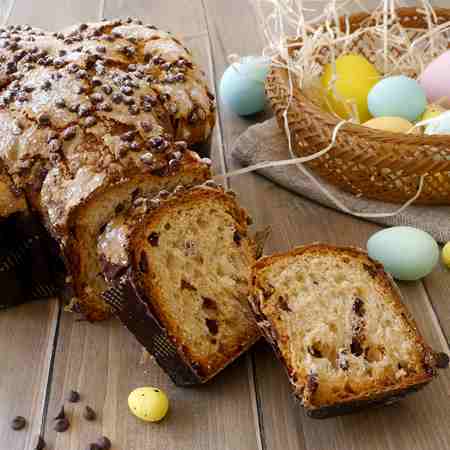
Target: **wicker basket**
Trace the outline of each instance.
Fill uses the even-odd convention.
[[[421,204],[450,204],[450,136],[429,136],[378,131],[361,125],[347,123],[342,126],[337,134],[336,143],[332,150],[307,164],[310,169],[334,185],[356,195],[389,202],[402,203],[413,197],[417,192],[421,175],[426,175],[422,191],[416,203]],[[325,148],[330,144],[334,128],[342,119],[326,111],[310,99],[299,89],[294,86],[293,95],[287,115],[294,152],[299,156],[307,156]],[[273,67],[266,81],[266,91],[280,126],[284,128],[283,114],[286,109],[289,96],[287,69]],[[425,17],[415,8],[401,8],[396,11],[402,25],[417,30],[426,29]],[[358,14],[350,17],[351,29],[357,29],[368,18],[368,14]],[[440,23],[450,21],[450,9],[435,9]],[[373,55],[367,54],[367,48],[359,49],[369,60],[373,60]]]

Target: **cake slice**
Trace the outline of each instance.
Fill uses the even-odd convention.
[[[391,403],[408,393],[420,389],[435,376],[435,368],[448,365],[447,355],[433,353],[424,341],[413,320],[402,303],[399,290],[380,264],[370,259],[365,252],[354,248],[343,248],[320,244],[297,248],[287,253],[261,258],[253,268],[251,304],[260,327],[286,368],[293,388],[309,416],[318,418],[349,413],[369,405]]]
[[[209,183],[188,189],[180,187],[172,194],[163,191],[158,199],[136,201],[138,212],[128,211],[108,224],[99,240],[98,249],[108,279],[119,283],[127,294],[120,308],[119,318],[156,359],[178,385],[203,384],[251,346],[260,336],[248,302],[251,268],[255,260],[256,244],[248,235],[248,215],[237,204],[234,196]]]

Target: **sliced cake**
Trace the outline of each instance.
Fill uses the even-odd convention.
[[[449,364],[446,355],[433,353],[422,337],[401,299],[399,290],[380,265],[369,258],[365,252],[354,248],[342,248],[319,244],[296,248],[290,252],[260,259],[253,269],[251,303],[260,327],[286,368],[295,393],[310,416],[319,418],[352,412],[369,405],[391,402],[410,392],[420,389],[434,377],[436,367]]]
[[[248,216],[238,205],[233,195],[209,184],[188,189],[178,188],[175,193],[162,192],[158,199],[147,200],[143,199],[137,202],[138,213],[129,211],[109,223],[99,240],[98,249],[108,280],[118,282],[127,293],[119,308],[119,317],[168,373],[176,383],[182,385],[202,383],[208,380],[251,346],[260,336],[248,302],[251,268],[255,260],[256,244],[248,235]]]

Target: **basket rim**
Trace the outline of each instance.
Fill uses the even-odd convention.
[[[432,146],[448,144],[450,153],[450,135],[436,135],[412,134],[379,130],[348,121],[342,127],[343,130],[362,136],[369,137],[378,141],[389,139],[400,140],[404,143],[411,143]],[[309,99],[302,91],[299,87],[293,84],[293,91],[292,95],[297,98],[303,103],[307,103],[309,109],[328,122],[329,125],[335,127],[344,119],[333,113],[325,110]],[[288,69],[276,66],[272,64],[268,75],[266,79],[266,88],[277,78],[281,78],[286,86],[289,79]],[[423,14],[421,10],[416,7],[400,7],[395,10],[404,17],[414,15]],[[357,12],[346,17],[354,18],[356,22],[360,22],[371,15],[365,12]],[[450,22],[450,8],[433,8],[436,13],[448,16]],[[340,16],[341,20],[347,16]],[[274,59],[278,58],[275,55]],[[419,29],[418,27],[411,27]]]

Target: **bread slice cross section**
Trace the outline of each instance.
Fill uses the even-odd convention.
[[[177,384],[182,385],[204,383],[246,350],[261,336],[248,303],[251,269],[255,261],[256,246],[248,231],[249,215],[237,204],[235,196],[210,182],[187,189],[181,186],[171,194],[164,192],[159,199],[152,198],[148,203],[150,209],[143,214],[139,222],[131,232],[114,230],[112,225],[105,230],[105,236],[99,239],[100,258],[110,267],[127,259],[113,257],[112,242],[107,243],[107,236],[121,236],[122,241],[128,236],[129,271],[127,283],[132,283],[135,297],[134,306],[128,297],[127,311],[120,315],[128,327],[168,373]],[[145,303],[147,311],[132,322],[127,319],[136,312],[136,305],[139,301]],[[169,347],[176,350],[175,357],[166,351],[158,352],[157,345],[162,335]],[[123,221],[115,220],[115,225],[127,230]],[[148,329],[155,328],[155,320],[159,328],[153,333],[148,333]],[[123,275],[123,270],[114,272]],[[138,325],[147,321],[147,326]]]
[[[314,244],[296,248],[289,252],[260,259],[253,267],[251,303],[259,326],[285,366],[294,391],[309,416],[319,418],[354,412],[369,405],[391,403],[410,392],[416,391],[430,382],[435,374],[441,354],[435,354],[424,341],[415,323],[402,302],[400,291],[380,264],[370,259],[364,251],[354,248]]]

